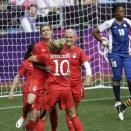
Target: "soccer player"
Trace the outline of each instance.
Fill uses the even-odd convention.
[[[50,54],[46,54],[34,55],[27,59],[33,62],[40,62],[50,67],[51,70],[50,70],[46,84],[48,88],[47,89],[47,93],[44,97],[43,104],[43,110],[44,108],[47,112],[47,114],[51,111],[56,104],[58,102],[61,109],[65,109],[73,124],[76,131],[83,131],[83,128],[81,123],[78,117],[75,112],[74,102],[73,99],[70,84],[70,56],[68,52],[65,52],[60,50],[56,52],[56,47],[54,50],[54,44],[51,44],[49,48],[50,48],[51,53]],[[36,130],[39,131],[43,131],[46,117],[44,117],[43,120],[43,125],[42,122],[38,123]]]
[[[19,67],[17,75],[16,75],[12,84],[11,89],[9,95],[9,99],[10,99],[12,100],[14,95],[14,91],[16,87],[16,86],[19,81],[20,76],[24,75],[25,77],[24,85],[23,88],[23,92],[22,90],[23,94],[23,113],[24,111],[24,107],[26,103],[28,98],[28,94],[30,93],[30,81],[33,77],[34,73],[34,68],[32,63],[27,60],[27,58],[31,56],[32,54],[32,50],[34,45],[33,44],[29,46],[27,51],[24,57],[24,59]],[[32,109],[34,108],[32,107],[36,105],[34,104],[29,111],[31,112],[32,116],[33,117],[34,117],[33,115],[37,113],[36,110]]]
[[[96,39],[101,42],[103,46],[109,48],[108,56],[112,69],[113,78],[112,79],[112,84],[116,102],[115,104],[115,108],[116,107],[121,104],[120,95],[120,83],[122,75],[122,68],[124,68],[125,73],[127,80],[129,91],[131,94],[131,56],[129,40],[129,32],[131,28],[131,22],[129,19],[125,18],[124,17],[125,11],[123,7],[124,6],[119,3],[113,6],[113,10],[112,11],[115,17],[110,20],[105,21],[103,24],[99,25],[95,28],[93,30],[93,34]],[[108,30],[109,36],[109,41],[104,40],[99,33],[105,31],[103,30]]]
[[[65,32],[65,44],[63,50],[68,52],[70,55],[70,69],[71,73],[70,76],[71,88],[73,99],[74,100],[76,113],[78,113],[78,108],[80,101],[82,97],[83,95],[84,97],[84,90],[82,82],[81,73],[81,67],[83,64],[86,70],[86,81],[88,86],[92,85],[91,84],[91,81],[92,73],[90,65],[88,61],[89,61],[89,57],[85,54],[83,50],[75,44],[77,38],[77,34],[75,30],[71,29],[67,29]],[[66,116],[66,120],[68,127],[70,131],[75,131],[75,130],[71,121],[68,116],[67,114]]]
[[[16,122],[19,128],[20,126],[21,128],[22,124],[27,116],[27,115],[31,108],[32,104],[36,103],[35,106],[33,106],[34,109],[38,111],[40,110],[40,106],[41,100],[43,97],[42,93],[43,93],[44,88],[43,84],[44,84],[47,78],[47,72],[40,71],[42,70],[40,69],[35,67],[34,70],[34,74],[31,80],[30,87],[31,90],[29,94],[28,93],[28,98],[26,103],[24,107],[24,112],[22,117]],[[38,55],[42,53],[48,54],[49,50],[48,51],[48,47],[52,41],[52,30],[50,26],[51,25],[42,25],[40,29],[41,34],[43,39],[34,45],[33,50],[34,51],[32,51],[34,55]],[[52,131],[55,131],[57,126],[57,113],[54,108],[53,112],[52,110],[50,117],[51,115],[50,122],[51,120]],[[29,130],[34,131],[36,125],[37,115],[36,113],[35,117],[31,118],[28,125]]]

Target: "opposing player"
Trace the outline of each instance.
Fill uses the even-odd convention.
[[[78,108],[80,101],[82,97],[83,95],[84,97],[84,91],[82,79],[81,74],[81,67],[83,64],[86,70],[86,81],[88,86],[92,85],[91,84],[91,81],[92,73],[90,65],[88,61],[89,61],[89,57],[85,54],[83,50],[75,44],[77,38],[77,34],[75,30],[73,29],[67,29],[65,32],[65,44],[63,50],[63,51],[67,51],[70,55],[70,67],[71,75],[70,73],[71,88],[73,99],[74,100],[76,113],[78,113]],[[75,131],[75,130],[71,121],[68,116],[67,114],[66,118],[67,124],[70,131]]]
[[[124,68],[125,73],[127,80],[129,91],[131,94],[131,56],[129,40],[129,32],[131,28],[131,22],[129,19],[125,18],[124,17],[125,11],[122,4],[115,4],[112,11],[115,17],[113,19],[105,21],[104,23],[95,28],[94,27],[93,33],[94,37],[99,41],[101,42],[103,46],[108,47],[109,49],[108,57],[112,68],[113,77],[112,80],[112,84],[115,97],[116,101],[115,106],[116,107],[121,104],[120,95],[120,84],[122,73],[122,68]],[[103,40],[99,33],[105,31],[103,30],[108,30],[109,36],[109,41],[105,41],[104,38]]]
[[[24,107],[24,112],[22,116],[16,123],[17,127],[21,127],[24,121],[27,116],[27,115],[31,108],[32,104],[36,103],[34,107],[33,106],[34,110],[40,110],[40,106],[41,100],[43,96],[43,92],[44,88],[43,84],[44,84],[47,78],[47,72],[40,71],[42,70],[40,69],[35,67],[34,70],[34,74],[32,80],[31,78],[30,88],[31,90],[29,94],[28,93],[28,98],[26,103]],[[52,41],[52,30],[50,26],[48,25],[42,25],[40,29],[41,34],[43,39],[34,45],[33,52],[34,55],[37,55],[43,53],[48,54],[49,50],[48,51],[48,47]],[[51,113],[51,119],[52,131],[55,131],[57,126],[57,113],[54,107],[54,109]],[[28,127],[30,131],[34,131],[36,125],[36,121],[38,117],[36,113],[33,118],[31,118],[29,122]]]
[[[56,52],[56,47],[54,50],[54,46],[53,44],[49,47],[51,52],[48,56],[48,54],[34,55],[27,59],[33,62],[40,62],[49,66],[51,70],[50,70],[47,81],[46,82],[48,88],[47,89],[47,93],[44,98],[43,105],[43,109],[45,109],[47,110],[47,114],[51,111],[57,102],[58,102],[61,109],[65,109],[73,124],[76,131],[83,131],[83,128],[79,119],[75,112],[74,103],[72,96],[72,94],[70,84],[70,56],[68,52],[60,51],[62,50]],[[45,119],[45,116],[43,119],[43,124],[41,123],[37,125],[37,131],[43,131],[46,117]]]

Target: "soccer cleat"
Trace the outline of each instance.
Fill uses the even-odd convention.
[[[114,106],[115,106],[119,114],[119,108],[117,107],[121,105],[121,102],[119,101],[117,101]]]
[[[121,105],[118,105],[117,107],[119,115],[118,115],[120,120],[123,121],[124,119],[124,114],[125,110],[122,109]]]
[[[20,128],[23,127],[25,120],[23,117],[24,116],[21,116],[16,123],[16,128]]]

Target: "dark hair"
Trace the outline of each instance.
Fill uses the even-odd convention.
[[[46,26],[50,27],[51,31],[52,29],[51,25],[47,24],[42,24],[40,27],[40,32],[42,32],[42,28]]]
[[[32,49],[33,51],[34,44],[30,44],[32,45],[29,45],[26,52],[24,56],[24,60],[25,59],[29,58],[32,54]]]
[[[118,7],[123,7],[124,8],[122,4],[120,3],[116,3],[118,4],[113,4],[112,7],[112,14],[113,14],[120,8]]]
[[[31,7],[35,7],[37,10],[37,6],[35,4],[31,4],[27,9],[30,10]]]

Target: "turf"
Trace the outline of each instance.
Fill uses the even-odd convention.
[[[115,108],[114,107],[114,102],[115,102],[113,97],[112,90],[110,89],[95,89],[91,90],[87,90],[86,93],[86,97],[81,103],[79,107],[79,116],[84,126],[84,131],[131,131],[130,123],[131,121],[131,112],[130,114],[131,109],[130,107],[126,110],[125,115],[125,119],[124,121],[120,121],[118,117],[118,114]],[[16,129],[15,127],[15,123],[16,121],[19,117],[21,113],[22,109],[23,108],[12,108],[8,109],[4,107],[8,107],[21,106],[21,97],[17,97],[14,101],[9,101],[8,98],[0,98],[0,131],[22,131],[22,129]],[[65,112],[58,109],[59,117],[58,131],[68,131],[65,120]],[[121,96],[127,96],[129,95],[128,90],[121,90]],[[49,120],[48,119],[46,127],[46,131],[51,131],[50,126]],[[127,97],[122,98],[122,102],[123,101],[127,99]]]

